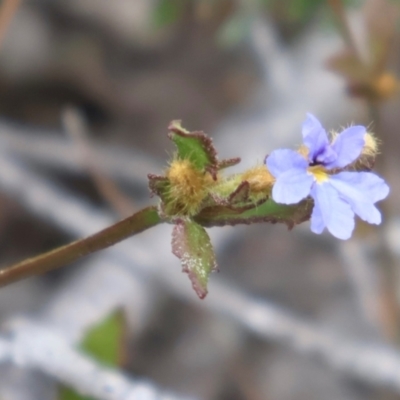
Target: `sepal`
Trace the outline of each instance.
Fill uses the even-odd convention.
[[[164,203],[168,200],[170,188],[170,184],[168,178],[161,176],[153,174],[148,174],[149,185],[150,193],[151,191],[151,196],[157,195]]]
[[[240,207],[224,206],[215,206],[204,208],[195,218],[196,222],[206,227],[219,226],[224,226],[228,225],[233,226],[239,224],[249,224],[262,222],[275,223],[285,223],[290,230],[296,225],[309,220],[313,206],[313,202],[309,197],[296,205],[285,205],[276,203],[271,199],[260,200],[258,203],[247,206]]]
[[[175,120],[170,123],[168,136],[173,141],[177,148],[177,157],[181,160],[189,160],[195,169],[203,172],[207,171],[212,175],[215,181],[219,165],[217,158],[217,153],[213,145],[212,140],[204,132],[200,131],[190,132],[181,126],[181,121]]]

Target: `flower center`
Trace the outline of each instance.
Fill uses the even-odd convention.
[[[329,179],[327,171],[322,165],[314,165],[316,166],[311,166],[307,169],[308,173],[312,174],[317,182],[318,183],[322,183],[328,180]]]

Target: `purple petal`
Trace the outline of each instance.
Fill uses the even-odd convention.
[[[302,128],[303,142],[309,150],[309,160],[313,161],[319,156],[323,154],[329,146],[329,141],[326,132],[320,123],[313,115],[308,113],[307,118],[303,123]]]
[[[375,174],[370,172],[347,172],[345,171],[331,176],[331,179],[336,181],[339,180],[347,183],[351,186],[358,187],[356,188],[360,191],[374,203],[378,201],[382,200],[388,196],[390,190],[389,187],[382,178]]]
[[[292,150],[288,149],[279,149],[274,151],[268,156],[266,160],[266,164],[269,170],[273,176],[277,178],[283,173],[289,170],[294,169],[302,169],[305,171],[308,166],[308,163],[306,159],[298,153]]]
[[[344,130],[334,141],[331,146],[337,155],[337,159],[325,165],[329,168],[342,168],[350,164],[357,159],[360,155],[365,143],[364,137],[366,132],[366,128],[362,126],[353,126]]]
[[[381,215],[379,211],[374,205],[374,203],[386,197],[389,192],[389,187],[381,178],[374,174],[369,172],[342,172],[332,176],[330,180],[332,186],[336,188],[342,198],[344,198],[351,206],[353,210],[359,217],[367,222],[374,224],[381,224]]]
[[[337,155],[335,151],[328,145],[321,153],[316,156],[314,161],[315,161],[326,166],[330,165],[333,162],[337,159]]]
[[[315,202],[311,217],[311,231],[317,234],[321,234],[323,231],[325,227],[325,225],[319,205],[317,202]]]
[[[285,204],[296,204],[309,195],[314,179],[312,175],[308,174],[305,170],[299,169],[292,169],[279,175],[272,189],[272,197],[275,202]]]
[[[343,240],[350,238],[355,225],[354,218],[354,214],[349,204],[339,197],[338,193],[332,185],[328,182],[321,184],[317,184],[314,186],[311,194],[314,199],[317,209],[315,218],[319,218],[318,212],[324,224],[332,235]],[[318,220],[314,222],[316,229],[321,227],[322,223]]]

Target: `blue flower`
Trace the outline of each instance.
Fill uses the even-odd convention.
[[[381,224],[381,214],[374,204],[388,196],[389,188],[383,179],[370,172],[349,172],[342,169],[353,162],[361,155],[365,142],[366,129],[362,126],[353,126],[346,129],[330,143],[326,133],[318,120],[313,115],[308,114],[302,128],[304,146],[307,148],[307,154],[303,156],[297,152],[287,149],[274,150],[266,160],[267,167],[276,180],[272,190],[272,199],[278,203],[294,204],[309,196],[314,199],[314,206],[311,217],[311,230],[319,235],[326,227],[331,234],[340,239],[349,239],[354,228],[354,214],[358,215],[362,220],[372,224]]]

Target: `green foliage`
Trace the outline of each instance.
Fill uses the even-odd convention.
[[[220,28],[217,33],[217,43],[222,47],[227,48],[231,48],[243,42],[249,34],[251,29],[251,24],[252,20],[251,16],[247,13],[241,12],[237,12],[230,17]]]
[[[291,38],[296,38],[300,30],[304,29],[311,20],[316,16],[318,17],[318,22],[320,29],[335,30],[332,18],[332,9],[327,0],[259,0],[265,11],[275,19],[277,23]],[[356,7],[360,7],[364,4],[365,0],[339,0],[343,4],[345,8]]]
[[[118,366],[121,361],[121,357],[123,349],[123,342],[125,331],[125,323],[123,313],[118,310],[111,314],[98,324],[90,329],[84,338],[80,346],[81,350],[92,356],[97,360],[102,363],[109,366]],[[78,394],[73,390],[65,387],[61,387],[59,398],[61,400],[91,400],[91,398]]]
[[[81,348],[89,354],[93,355],[98,361],[110,366],[115,366],[119,364],[121,359],[122,342],[124,337],[125,329],[125,324],[123,314],[121,311],[116,311],[111,314],[99,324],[90,330],[85,337],[82,343]]]
[[[185,0],[159,0],[155,8],[153,15],[153,20],[155,27],[159,28],[175,23],[182,15],[184,10],[185,4]]]
[[[170,124],[169,131],[169,136],[176,146],[178,151],[178,158],[184,160],[189,160],[194,167],[200,171],[210,170],[211,171],[217,171],[218,163],[215,150],[212,144],[212,140],[202,132],[190,132],[181,127],[180,121],[174,121]]]
[[[59,400],[93,400],[89,397],[83,396],[77,393],[73,390],[65,387],[63,387],[60,389]]]
[[[186,220],[180,219],[176,224],[173,231],[172,242],[172,251],[181,261],[183,271],[187,273],[198,296],[202,299],[207,295],[207,286],[210,273],[217,269],[217,264],[213,248],[209,237],[205,229],[194,221],[187,219]]]

